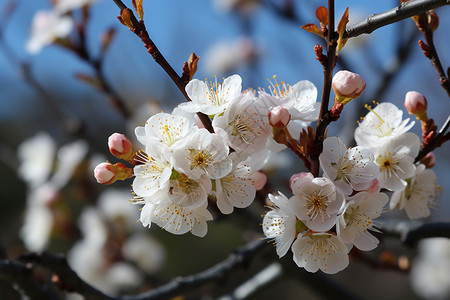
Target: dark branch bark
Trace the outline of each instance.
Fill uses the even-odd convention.
[[[343,38],[349,38],[358,36],[362,34],[368,34],[381,27],[391,24],[436,8],[450,4],[450,0],[410,0],[410,1],[403,3],[397,7],[382,13],[370,15],[367,19],[353,26],[347,28]]]
[[[0,279],[8,282],[12,284],[16,284],[21,291],[31,299],[47,299],[51,300],[53,299],[57,299],[55,295],[48,290],[44,289],[42,285],[37,281],[33,274],[33,270],[30,266],[24,265],[14,261],[8,260],[0,260]]]
[[[32,253],[21,257],[18,259],[26,263],[37,264],[52,272],[58,276],[56,282],[59,286],[69,291],[78,293],[87,299],[106,300],[111,300],[116,298],[104,294],[90,285],[79,277],[70,267],[65,257],[59,254],[59,256],[44,252],[40,254]]]
[[[197,274],[181,278],[177,278],[167,284],[149,292],[136,296],[124,298],[127,300],[141,300],[164,299],[169,299],[179,295],[186,291],[191,291],[201,287],[208,283],[215,282],[221,282],[229,276],[236,269],[247,266],[260,250],[264,249],[267,244],[266,240],[258,240],[241,248],[229,255],[227,259],[204,271]],[[270,247],[266,247],[267,250]]]

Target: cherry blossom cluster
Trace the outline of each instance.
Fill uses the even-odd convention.
[[[133,170],[122,164],[102,163],[95,170],[98,182],[109,184],[117,180],[133,177],[134,204],[143,205],[139,219],[145,227],[153,223],[174,234],[190,233],[201,237],[207,234],[207,221],[212,220],[211,205],[223,214],[231,214],[235,208],[245,208],[253,202],[256,192],[264,186],[266,178],[259,170],[266,164],[268,152],[289,148],[302,158],[308,168],[307,145],[302,144],[309,123],[318,119],[320,104],[316,102],[317,88],[307,80],[292,85],[277,82],[276,75],[268,90],[242,90],[242,80],[237,74],[227,78],[221,83],[193,79],[186,86],[186,93],[192,101],[178,105],[171,114],[162,112],[150,117],[144,127],[136,127],[135,134],[143,149],[135,153],[128,138],[119,134],[112,135],[108,141],[112,155],[134,164]],[[366,106],[369,111],[355,131],[356,146],[349,149],[339,137],[327,137],[323,143],[323,149],[318,158],[322,172],[320,177],[304,172],[292,175],[290,182],[291,195],[290,199],[279,191],[277,195],[268,194],[271,209],[264,217],[262,226],[265,237],[274,241],[279,257],[284,256],[291,248],[295,263],[311,272],[336,273],[346,268],[349,262],[348,253],[353,246],[365,252],[377,247],[379,240],[370,232],[379,232],[375,219],[379,218],[390,199],[384,191],[391,191],[390,208],[404,209],[410,218],[428,217],[439,189],[434,173],[423,165],[414,163],[420,148],[420,137],[408,131],[415,123],[403,118],[403,112],[391,103],[382,103],[373,108]],[[366,85],[359,75],[346,71],[339,71],[333,79],[333,89],[336,93],[334,108],[338,119],[343,106],[361,95]],[[410,112],[425,118],[423,101],[411,101],[416,104],[415,111],[410,99],[414,95],[408,94],[406,106]],[[207,130],[197,114],[203,114],[211,123],[212,130]],[[299,142],[292,136],[301,138]]]
[[[135,165],[132,171],[122,163],[112,164],[107,162],[99,165],[94,172],[98,181],[105,184],[134,176],[133,189],[135,195],[133,203],[142,205],[140,220],[144,226],[149,226],[153,223],[174,234],[183,234],[189,232],[198,236],[204,236],[207,232],[207,222],[214,218],[208,208],[208,204],[212,202],[222,214],[231,214],[235,208],[243,208],[248,206],[254,201],[256,190],[264,186],[266,178],[264,174],[258,171],[264,166],[269,152],[267,148],[283,148],[273,141],[269,115],[270,109],[275,106],[283,106],[291,112],[289,120],[300,129],[318,117],[317,90],[310,81],[302,81],[292,86],[282,83],[272,83],[269,91],[242,91],[242,80],[237,74],[224,79],[223,83],[204,81],[193,79],[186,85],[186,92],[192,101],[180,104],[171,114],[162,112],[150,117],[144,126],[136,128],[136,137],[143,146],[143,150],[133,153],[130,141],[122,135],[116,134],[110,137],[109,143],[112,154]],[[213,133],[209,132],[198,119],[196,113],[202,113],[210,117]]]
[[[436,182],[436,175],[423,164],[416,165],[414,161],[420,149],[420,140],[418,136],[407,131],[415,124],[407,119],[403,120],[401,110],[391,103],[382,103],[373,108],[367,107],[370,111],[359,124],[355,132],[356,147],[347,148],[339,137],[328,137],[323,144],[323,151],[318,158],[323,171],[323,177],[315,177],[310,173],[301,173],[293,175],[290,181],[290,185],[293,195],[289,199],[281,193],[268,196],[272,203],[271,210],[264,216],[263,231],[267,238],[273,239],[279,256],[284,256],[291,247],[293,258],[297,265],[311,272],[321,270],[326,273],[336,273],[346,268],[349,262],[348,253],[353,246],[365,252],[376,248],[379,242],[369,231],[380,232],[374,220],[380,216],[389,200],[385,190],[393,192],[390,201],[390,208],[404,209],[410,219],[426,217],[430,214],[430,207],[433,207],[439,188]],[[421,111],[416,113],[423,114],[423,105]],[[411,100],[408,94],[407,103]]]

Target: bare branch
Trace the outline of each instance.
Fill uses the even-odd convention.
[[[237,250],[231,254],[223,261],[208,269],[197,274],[181,278],[177,278],[167,284],[149,292],[136,296],[124,298],[127,300],[140,300],[163,299],[168,299],[177,296],[186,291],[191,291],[204,285],[211,282],[220,282],[224,279],[230,276],[231,272],[238,269],[238,268],[247,266],[255,257],[257,253],[264,249],[269,249],[269,247],[265,247],[268,243],[264,240],[257,240]]]
[[[38,282],[34,276],[32,267],[13,261],[9,260],[0,260],[0,279],[4,280],[12,284],[10,285],[16,284],[21,291],[25,294],[31,299],[57,299],[56,295],[55,295],[48,290],[43,288]]]
[[[381,27],[391,24],[436,8],[450,4],[450,0],[410,0],[410,1],[403,3],[397,7],[382,13],[370,15],[367,19],[353,26],[347,28],[343,38],[349,38],[358,36],[362,34],[368,34]]]
[[[86,299],[107,300],[116,299],[104,294],[90,285],[79,277],[76,272],[71,269],[66,259],[63,255],[54,255],[46,252],[40,253],[42,254],[33,253],[20,257],[19,260],[28,263],[36,264],[41,266],[57,275],[54,280],[59,286],[71,292],[75,292],[85,296]]]

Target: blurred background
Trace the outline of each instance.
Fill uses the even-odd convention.
[[[83,13],[79,8],[70,13],[75,25],[69,36],[78,48],[71,48],[66,41],[44,47],[35,53],[27,51],[33,17],[40,11],[52,10],[51,0],[0,1],[0,197],[1,201],[0,218],[2,257],[13,259],[24,252],[45,250],[67,254],[73,268],[87,281],[110,294],[138,293],[168,281],[172,277],[194,274],[222,260],[237,247],[262,236],[259,226],[264,209],[258,202],[236,216],[216,216],[215,222],[210,222],[207,236],[201,239],[190,235],[174,236],[154,226],[149,229],[135,222],[139,217],[139,207],[129,205],[131,180],[104,187],[97,184],[93,176],[93,167],[101,161],[116,159],[108,152],[107,139],[113,132],[121,132],[133,139],[135,126],[142,126],[150,116],[163,110],[169,112],[184,99],[168,76],[153,60],[139,39],[117,21],[119,10],[112,0],[98,0]],[[195,79],[220,78],[237,73],[243,78],[243,88],[268,88],[267,78],[277,75],[278,80],[293,84],[301,80],[311,80],[317,87],[321,98],[323,70],[313,51],[314,45],[324,43],[318,37],[301,29],[305,23],[318,23],[314,11],[327,1],[251,0],[217,0],[213,1],[183,0],[157,1],[147,0],[143,2],[145,23],[152,39],[175,70],[181,75],[183,63],[193,51],[200,58]],[[405,111],[403,101],[407,91],[414,90],[426,95],[429,105],[428,114],[440,128],[450,112],[449,98],[440,85],[435,71],[417,43],[421,37],[413,21],[408,19],[349,40],[340,55],[336,70],[346,69],[361,75],[366,82],[366,89],[360,98],[347,105],[341,118],[329,128],[329,136],[338,135],[351,146],[357,119],[368,113],[363,104],[390,101]],[[328,278],[363,299],[413,299],[442,297],[419,292],[424,288],[413,284],[411,272],[375,269],[362,261],[352,261],[347,269]],[[285,276],[258,292],[249,299],[298,299],[300,294],[308,299],[321,299],[316,286]],[[437,163],[434,170],[443,189],[439,206],[425,222],[450,221],[449,148],[447,144],[434,151]],[[288,193],[290,174],[304,169],[301,162],[287,152],[281,152],[265,169],[272,189]],[[349,26],[363,20],[371,14],[386,11],[398,5],[398,1],[336,1],[337,20],[349,6]],[[440,23],[433,40],[445,70],[450,64],[450,6],[436,9]],[[369,255],[375,258],[382,256],[404,257],[409,264],[419,259],[417,248],[406,248],[396,239],[386,239]],[[233,283],[245,280],[244,274],[219,291],[223,294],[229,292]],[[407,219],[403,212],[394,212],[385,218]],[[450,261],[450,247],[446,244],[446,260]],[[210,291],[202,299],[220,296]],[[412,131],[420,135],[420,127],[417,123]],[[125,104],[117,110],[113,101]],[[448,281],[444,297],[450,297]],[[442,274],[450,276],[450,267]]]

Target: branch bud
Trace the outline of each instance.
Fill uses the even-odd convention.
[[[425,121],[428,119],[427,114],[427,101],[425,97],[425,96],[418,92],[414,91],[411,91],[406,94],[405,99],[404,105],[406,108],[409,114],[413,114],[419,121]]]
[[[304,172],[300,172],[302,173],[298,173],[291,176],[289,183],[291,189],[292,191],[292,187],[295,183],[296,182],[301,178],[310,174],[312,173]]]
[[[435,157],[433,153],[432,152],[428,152],[430,153],[426,154],[424,158],[422,158],[420,162],[426,166],[426,168],[430,168],[434,167],[436,162],[435,161]]]
[[[277,106],[277,107],[272,108],[269,112],[268,116],[270,125],[274,127],[282,128],[287,126],[291,118],[289,111],[285,108],[281,106]]]
[[[343,105],[347,104],[351,100],[357,98],[361,95],[364,90],[366,85],[364,81],[360,75],[344,70],[336,73],[333,78],[332,83],[332,87],[336,95],[335,102],[342,103]]]
[[[251,177],[254,183],[255,184],[253,184],[256,190],[257,191],[261,190],[265,185],[267,181],[267,175],[262,172],[258,171],[254,171],[251,173]]]

